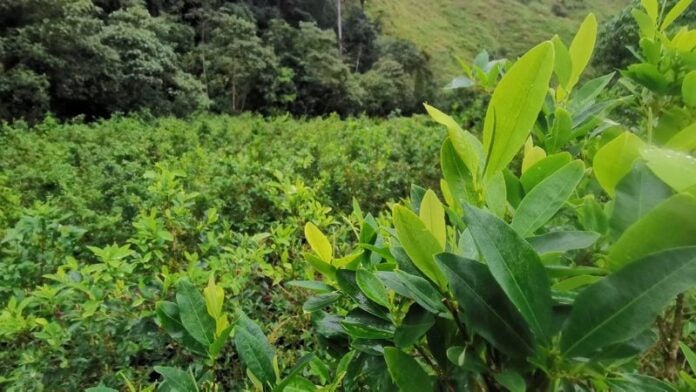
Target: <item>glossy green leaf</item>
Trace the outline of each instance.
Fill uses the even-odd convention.
[[[570,154],[566,152],[562,152],[556,154],[550,155],[536,163],[523,173],[520,179],[525,192],[529,192],[542,181],[556,171],[570,162],[571,162],[572,158]]]
[[[433,390],[433,381],[432,377],[428,375],[419,363],[409,355],[396,348],[390,347],[384,348],[384,357],[390,374],[394,383],[398,386],[400,391],[407,392],[421,392]]]
[[[679,194],[665,200],[627,229],[608,251],[609,264],[614,271],[633,261],[655,252],[666,249],[683,246],[696,245],[696,198],[685,194]]]
[[[185,279],[180,279],[177,284],[176,291],[176,298],[180,314],[182,324],[193,338],[202,344],[207,347],[214,342],[215,338],[216,324],[215,320],[208,314],[205,300],[197,288]]]
[[[687,154],[664,149],[650,148],[643,151],[642,156],[646,161],[649,168],[663,181],[678,192],[682,192],[686,191],[696,195],[696,158]]]
[[[198,392],[199,390],[195,379],[191,373],[180,369],[171,367],[155,366],[154,370],[163,376],[164,380],[164,388],[171,391],[182,392]]]
[[[268,341],[260,327],[243,313],[240,312],[236,323],[235,336],[235,346],[238,354],[241,360],[248,369],[265,385],[272,384],[276,382],[276,377],[273,363],[275,355],[275,351]]]
[[[436,194],[431,190],[427,190],[420,205],[419,215],[426,227],[433,235],[442,249],[445,249],[446,237],[445,211],[442,204]]]
[[[693,0],[679,0],[675,5],[667,14],[664,18],[660,27],[660,29],[664,31],[666,29],[686,11],[691,4],[692,4]]]
[[[463,311],[462,315],[466,320],[466,324],[500,350],[513,357],[524,357],[534,351],[532,335],[524,320],[496,281],[486,265],[478,262],[447,253],[443,253],[437,256],[438,261],[448,278],[450,287]]]
[[[405,349],[418,342],[435,323],[435,317],[432,313],[417,305],[412,305],[405,317],[401,325],[398,326],[395,332],[394,341],[397,347]]]
[[[656,27],[649,15],[645,12],[641,10],[637,9],[632,9],[631,13],[639,28],[641,37],[651,38],[652,39],[655,35],[656,31]]]
[[[636,162],[630,173],[623,177],[616,188],[616,195],[612,213],[609,222],[611,229],[616,233],[621,234],[628,228],[654,208],[660,203],[670,197],[673,193],[669,187],[652,173],[643,162]]]
[[[509,226],[505,222],[486,211],[469,206],[465,210],[465,219],[481,255],[489,267],[492,274],[509,298],[529,324],[536,337],[541,340],[545,340],[548,336],[551,319],[551,304],[550,283],[539,257],[532,247]]]
[[[565,89],[570,79],[572,71],[572,61],[567,47],[557,35],[552,38],[552,42],[554,45],[555,62],[554,66],[554,70],[558,79],[559,85]]]
[[[286,283],[289,286],[297,287],[322,293],[327,293],[333,291],[334,289],[333,287],[325,283],[318,281],[303,281],[293,280]]]
[[[600,238],[600,234],[592,231],[555,231],[536,236],[527,238],[527,240],[537,253],[541,254],[548,253],[561,253],[573,250],[584,249],[590,247]]]
[[[397,205],[393,211],[393,222],[400,242],[415,266],[426,276],[442,288],[446,287],[446,281],[442,273],[435,263],[433,256],[438,253],[442,252],[444,248],[430,231],[419,217],[407,208]]]
[[[186,348],[194,353],[201,355],[207,355],[207,347],[202,344],[191,336],[182,323],[180,317],[178,304],[166,301],[159,301],[156,306],[156,313],[158,321],[168,334],[175,340],[181,343]]]
[[[502,171],[519,151],[527,138],[544,103],[553,69],[554,63],[554,51],[552,42],[544,42],[531,50],[523,56],[508,70],[499,83],[493,94],[485,117],[483,135],[483,149],[486,155],[485,177],[489,178]]]
[[[656,25],[657,21],[657,20],[659,16],[659,10],[658,1],[656,0],[641,0],[641,4],[645,10],[647,14]]]
[[[313,354],[306,354],[296,362],[292,369],[288,373],[282,381],[277,384],[273,390],[275,392],[288,392],[288,389],[285,388],[292,383],[295,377],[299,376],[304,369],[309,365],[311,361],[315,358]]]
[[[624,176],[629,173],[634,162],[640,155],[646,144],[640,138],[629,132],[624,132],[606,144],[595,154],[593,162],[593,169],[595,176],[602,187],[609,195],[613,197],[615,193],[615,187]]]
[[[400,295],[413,300],[418,304],[429,311],[436,314],[447,311],[441,301],[441,296],[435,288],[426,279],[398,270],[396,271],[386,271],[378,272],[377,275],[385,284],[388,287]]]
[[[312,249],[319,257],[323,262],[330,263],[333,257],[333,249],[331,244],[327,237],[311,222],[307,222],[304,228],[305,236]]]
[[[526,237],[531,235],[555,215],[574,191],[582,178],[584,173],[584,165],[582,161],[577,160],[567,164],[544,180],[528,193],[521,202],[516,211],[511,224],[512,228],[518,232],[521,236]]]
[[[561,281],[557,283],[552,286],[552,290],[561,291],[574,291],[581,287],[583,287],[597,282],[603,278],[595,275],[577,275]]]
[[[588,356],[600,348],[631,339],[650,327],[654,320],[673,299],[676,295],[696,285],[696,247],[686,247],[655,253],[631,264],[582,291],[575,301],[571,315],[562,331],[561,348],[566,357]]]
[[[569,81],[566,86],[566,91],[571,91],[578,81],[581,75],[589,63],[594,50],[597,34],[597,21],[595,15],[591,13],[584,20],[569,47],[569,53],[572,63],[572,72],[570,76]]]
[[[343,328],[353,339],[390,339],[394,336],[395,328],[391,323],[383,319],[374,316],[360,309],[355,309],[348,314],[341,322]]]
[[[385,307],[389,307],[388,293],[382,281],[371,272],[360,268],[356,273],[356,282],[361,291],[371,300],[376,303]]]
[[[499,172],[486,181],[484,199],[485,197],[486,205],[490,211],[500,217],[504,217],[507,209],[507,192],[505,178],[503,172]]]
[[[86,387],[85,392],[118,392],[118,390],[101,385],[100,386],[87,388]]]
[[[683,342],[680,342],[680,347],[688,363],[691,370],[695,375],[696,373],[696,353]]]
[[[368,298],[358,285],[356,276],[356,272],[347,270],[338,270],[336,276],[337,282],[342,292],[353,300],[355,304],[359,306],[362,309],[380,318],[387,318],[387,311],[382,307]]]

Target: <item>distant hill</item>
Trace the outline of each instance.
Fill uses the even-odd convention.
[[[594,12],[602,22],[630,4],[630,0],[366,0],[367,13],[381,21],[384,31],[388,34],[411,40],[429,53],[438,79],[447,79],[458,71],[451,55],[456,55],[468,60],[473,58],[480,50],[485,49],[498,56],[513,58],[538,42],[558,34],[567,42],[571,39],[577,27],[587,13]]]

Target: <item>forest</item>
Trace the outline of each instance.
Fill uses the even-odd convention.
[[[6,0],[0,2],[0,391],[173,392],[265,391],[696,392],[696,33],[694,0],[437,0],[422,6],[410,0]]]

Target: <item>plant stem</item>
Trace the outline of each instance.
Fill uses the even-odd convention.
[[[668,345],[666,355],[664,368],[665,377],[670,380],[675,380],[678,368],[678,363],[679,343],[681,339],[684,308],[684,294],[678,294],[674,310],[673,320],[669,336],[669,340],[665,343]]]

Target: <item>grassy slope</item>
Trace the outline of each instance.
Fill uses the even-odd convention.
[[[440,78],[447,79],[458,71],[451,55],[457,55],[470,60],[482,49],[509,57],[517,56],[535,44],[558,34],[567,42],[571,40],[576,28],[587,13],[593,11],[601,21],[622,9],[630,0],[564,0],[568,4],[574,4],[569,9],[569,17],[560,17],[553,14],[552,5],[562,0],[525,0],[530,4],[524,4],[522,0],[367,0],[368,11],[371,15],[380,19],[386,33],[412,40],[431,55],[436,72],[440,73]]]

